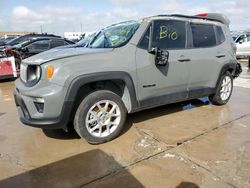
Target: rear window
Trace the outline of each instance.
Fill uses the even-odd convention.
[[[216,39],[214,27],[213,25],[203,24],[196,24],[192,23],[191,26],[192,33],[193,37],[193,47],[197,48],[204,47],[211,47],[216,45]]]

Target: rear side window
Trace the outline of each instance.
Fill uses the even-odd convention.
[[[186,46],[186,22],[173,20],[158,20],[154,22],[153,31],[152,47],[154,48],[155,47],[162,49],[184,49]]]
[[[213,25],[201,24],[193,24],[192,22],[191,27],[193,38],[193,47],[197,48],[204,47],[211,47],[216,45],[216,39],[214,27]]]
[[[225,36],[223,31],[221,27],[219,26],[215,26],[217,39],[217,43],[220,44],[224,42],[225,40]]]

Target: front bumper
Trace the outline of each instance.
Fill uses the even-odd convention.
[[[16,86],[13,92],[14,96],[16,105],[20,119],[22,123],[27,125],[44,129],[67,129],[67,125],[69,121],[70,115],[71,114],[67,111],[67,107],[72,106],[72,102],[64,101],[64,89],[60,86],[47,86],[46,89],[42,87],[31,89],[33,90],[27,90],[22,84],[19,79],[15,82]],[[35,99],[36,97],[44,99],[44,107],[41,112],[37,108],[35,104]],[[36,93],[38,96],[34,97]]]

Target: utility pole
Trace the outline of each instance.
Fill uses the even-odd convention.
[[[82,32],[82,22],[80,23],[81,27],[81,34]]]
[[[40,30],[41,34],[43,33],[43,29],[41,24],[40,26]]]

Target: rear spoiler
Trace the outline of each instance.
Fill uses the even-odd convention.
[[[190,16],[178,14],[173,14],[168,16],[181,17],[185,18],[198,19],[202,19],[207,20],[220,22],[220,23],[224,24],[229,27],[230,21],[225,15],[217,13],[200,13],[202,14],[198,14],[194,16]]]
[[[220,22],[228,26],[230,25],[230,21],[225,15],[218,13],[204,13],[200,14],[194,15],[201,18],[205,18],[205,19],[207,18],[215,20]]]

